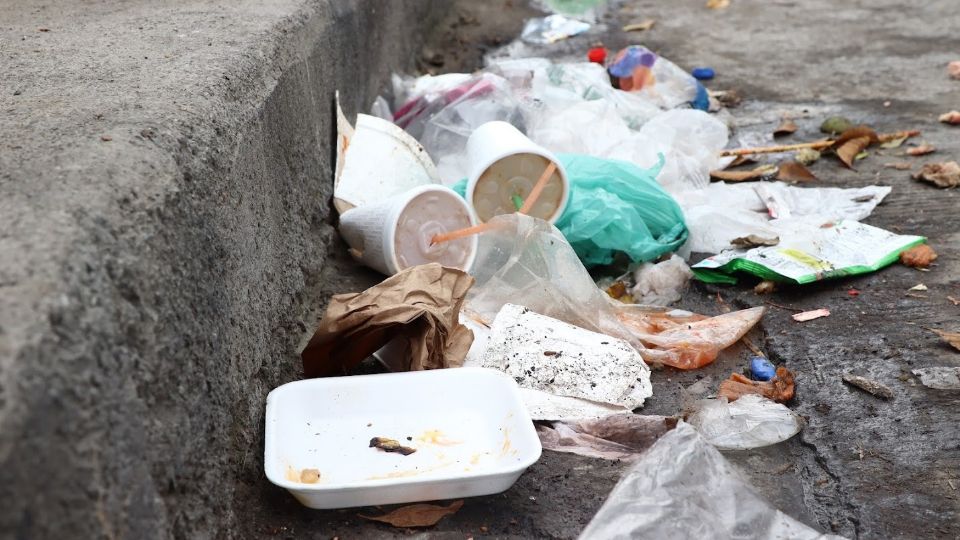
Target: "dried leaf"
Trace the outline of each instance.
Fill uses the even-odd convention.
[[[937,163],[930,163],[924,164],[919,172],[913,175],[913,179],[929,182],[941,188],[948,188],[960,186],[960,164],[954,161],[949,162]]]
[[[737,167],[743,165],[756,163],[756,159],[751,156],[747,155],[738,155],[726,168],[732,168]]]
[[[878,140],[876,133],[870,128],[866,126],[856,126],[845,131],[838,137],[833,146],[836,154],[846,167],[851,168],[854,160],[872,143]]]
[[[912,168],[912,163],[908,162],[890,162],[892,163],[887,163],[882,166],[888,168],[892,168],[898,170],[908,170]]]
[[[928,287],[924,284],[920,283],[907,290],[912,291],[927,291]]]
[[[960,306],[960,299],[955,298],[951,296],[947,296],[947,299],[953,303],[955,307],[956,306]]]
[[[907,266],[917,268],[927,268],[938,256],[936,252],[927,244],[921,244],[905,251],[901,252],[900,257],[900,261]]]
[[[731,0],[707,0],[706,5],[707,8],[717,10],[727,8],[730,4]]]
[[[818,160],[821,156],[820,152],[811,148],[802,148],[795,154],[794,159],[799,163],[806,166],[810,165]]]
[[[960,111],[955,110],[942,114],[938,119],[940,122],[952,125],[960,125]]]
[[[747,171],[737,171],[719,170],[711,171],[710,175],[711,179],[730,182],[738,182],[760,180],[774,177],[778,171],[778,167],[771,165],[766,165]]]
[[[950,332],[942,330],[934,329],[929,329],[937,334],[946,342],[956,349],[960,351],[960,332]]]
[[[817,177],[803,165],[795,161],[780,163],[777,179],[786,182],[792,182],[796,183],[803,182],[816,181]]]
[[[724,107],[731,108],[737,107],[742,101],[742,97],[738,91],[734,89],[730,90],[724,91],[714,91],[708,90],[709,95],[721,103]]]
[[[730,243],[734,246],[740,248],[750,248],[762,246],[773,246],[778,245],[780,240],[779,237],[767,238],[752,234],[747,236],[735,238]]]
[[[907,149],[906,154],[913,156],[919,156],[928,154],[932,153],[937,149],[933,146],[925,143],[918,146]]]
[[[776,282],[768,280],[764,280],[757,284],[754,288],[754,292],[759,295],[768,294],[774,292],[776,289]]]
[[[464,504],[463,500],[456,500],[448,506],[425,504],[416,504],[402,507],[381,516],[366,516],[361,514],[357,516],[364,519],[386,523],[395,527],[405,528],[412,527],[429,527],[437,524],[443,517],[456,513]]]
[[[777,137],[791,134],[797,131],[798,127],[793,121],[793,120],[787,117],[783,117],[779,126],[774,130],[773,135],[775,137]]]
[[[624,32],[637,31],[645,31],[650,29],[654,26],[656,21],[653,19],[647,19],[642,21],[625,25],[622,29]]]
[[[816,310],[808,311],[794,314],[792,317],[795,321],[804,322],[812,320],[823,317],[826,317],[830,315],[830,311],[827,309],[818,309]]]
[[[908,137],[904,136],[904,137],[893,139],[883,143],[879,146],[882,148],[889,149],[898,148],[906,141]]]
[[[854,124],[847,118],[839,116],[828,117],[821,125],[820,130],[821,132],[829,134],[837,134],[842,133],[854,127]]]
[[[844,382],[883,399],[892,399],[894,395],[891,389],[887,386],[876,381],[859,376],[846,374],[841,377]]]
[[[718,389],[718,397],[725,397],[730,401],[734,401],[743,395],[752,394],[758,394],[777,402],[784,403],[793,398],[795,393],[795,374],[782,365],[776,368],[775,378],[769,381],[753,381],[739,373],[734,373],[727,379],[721,382]]]

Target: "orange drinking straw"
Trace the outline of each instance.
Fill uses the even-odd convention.
[[[531,191],[518,213],[524,214],[528,213],[542,193],[550,178],[557,169],[557,165],[551,161]],[[478,225],[446,233],[435,235],[431,240],[431,245],[454,240],[481,233],[491,228],[490,223],[484,223]]]

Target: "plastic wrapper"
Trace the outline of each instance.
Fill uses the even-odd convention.
[[[592,26],[588,23],[566,17],[560,14],[554,14],[546,17],[529,19],[525,24],[521,34],[521,39],[529,43],[540,44],[549,44],[577,35],[586,31]]]
[[[762,317],[765,308],[759,307],[730,313],[710,318],[685,312],[669,312],[616,303],[597,287],[571,246],[557,228],[542,220],[519,214],[496,216],[491,222],[491,229],[480,235],[478,253],[472,272],[477,281],[467,297],[467,313],[478,322],[490,326],[500,309],[507,303],[522,305],[537,313],[593,331],[624,339],[637,349],[645,361],[691,369],[713,362],[722,349],[736,342]]]
[[[639,304],[665,306],[681,299],[681,292],[693,275],[687,264],[679,256],[673,255],[669,259],[655,264],[651,263],[644,263],[634,271],[634,278],[635,284],[630,290],[631,295]]]
[[[537,425],[537,431],[543,448],[555,451],[564,452],[605,459],[631,461],[637,458],[661,436],[677,425],[676,417],[650,416],[626,413],[606,416],[600,419],[575,422],[557,422],[550,425]]]
[[[782,244],[795,237],[800,241],[809,237],[809,231],[829,221],[844,220],[860,221],[870,215],[874,209],[891,191],[891,187],[871,186],[860,188],[815,188],[791,186],[781,182],[761,182],[763,183],[736,184],[714,183],[697,190],[682,190],[668,189],[682,207],[690,229],[690,239],[686,247],[689,251],[715,254],[731,248],[731,240],[753,234],[767,238],[779,237]]]
[[[740,450],[764,447],[784,441],[799,433],[803,425],[801,418],[785,406],[758,395],[746,395],[730,403],[724,398],[712,400],[703,400],[698,404],[698,408],[688,419],[689,424],[696,428],[706,441],[722,450]]]
[[[808,540],[840,537],[824,535],[776,509],[760,496],[729,462],[690,425],[680,421],[677,427],[664,435],[633,464],[610,494],[604,504],[579,537],[583,540],[646,538],[667,539],[727,539],[731,538]]]
[[[618,89],[638,93],[665,109],[670,109],[694,101],[697,97],[699,84],[694,77],[668,60],[664,59],[643,46],[633,45],[616,52],[607,69],[614,84]]]

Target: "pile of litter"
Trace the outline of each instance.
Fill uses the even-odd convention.
[[[476,425],[476,433],[441,434],[426,423],[447,421],[440,410],[424,410],[420,419],[369,410],[377,435],[364,447],[365,433],[340,440],[374,470],[397,468],[387,475],[325,483],[323,472],[303,449],[287,449],[283,458],[310,472],[309,487],[295,475],[279,483],[310,504],[324,504],[324,490],[362,489],[389,478],[390,502],[441,499],[454,492],[422,490],[416,482],[443,482],[464,474],[465,495],[503,491],[537,458],[513,441],[538,440],[543,449],[635,462],[584,533],[590,538],[628,535],[814,537],[819,535],[761,500],[719,453],[779,444],[802,431],[805,421],[788,407],[801,380],[784,365],[775,366],[746,337],[766,313],[762,306],[708,316],[667,307],[681,299],[690,280],[729,284],[746,275],[764,280],[755,290],[766,293],[778,282],[798,284],[878,270],[899,260],[914,267],[928,267],[937,256],[922,237],[897,234],[862,223],[891,191],[891,187],[829,188],[805,185],[816,179],[805,166],[830,151],[849,168],[876,144],[894,148],[919,132],[878,133],[840,118],[827,119],[822,129],[831,137],[809,143],[732,150],[721,103],[699,82],[714,77],[709,67],[688,72],[638,44],[616,52],[591,49],[588,62],[556,62],[542,58],[513,58],[493,62],[480,72],[393,78],[392,99],[378,98],[372,115],[360,114],[353,126],[339,108],[334,204],[340,213],[340,231],[354,257],[389,277],[369,290],[334,296],[301,358],[306,377],[349,376],[348,393],[316,396],[317,415],[346,396],[359,400],[390,375],[350,376],[356,366],[371,355],[408,382],[427,369],[438,393],[457,385],[453,373],[492,373],[489,383],[517,408],[489,412],[464,389],[449,406]],[[651,367],[695,370],[716,361],[721,351],[744,339],[754,353],[745,371],[736,371],[671,417],[636,414],[653,392]],[[558,13],[526,23],[521,39],[545,45],[588,30],[592,22]],[[415,504],[407,513],[370,518],[411,527],[408,514],[423,514],[429,525],[460,508]],[[957,370],[939,368],[915,371],[930,388],[957,388]],[[310,429],[353,432],[361,418],[314,418]],[[845,382],[886,400],[894,396],[889,387],[849,374]],[[949,185],[950,164],[920,173],[919,179]],[[793,158],[745,171],[755,156],[786,154]],[[798,126],[786,117],[769,137],[789,136]],[[794,314],[798,322],[831,314],[826,309]],[[464,450],[436,452],[434,462],[416,461],[440,447]],[[414,439],[404,433],[425,430],[433,435]],[[710,255],[688,266],[694,254]]]

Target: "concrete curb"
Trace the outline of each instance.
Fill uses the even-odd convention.
[[[0,7],[0,39],[7,51],[0,64],[12,83],[0,93],[0,276],[0,501],[0,537],[237,537],[245,505],[271,490],[262,473],[263,404],[269,389],[299,377],[299,347],[323,301],[308,291],[329,289],[328,255],[340,249],[330,216],[333,91],[340,88],[347,111],[365,110],[390,71],[407,68],[440,0],[342,1],[294,0],[219,2],[196,0],[177,8],[107,0],[64,6],[36,1]]]

